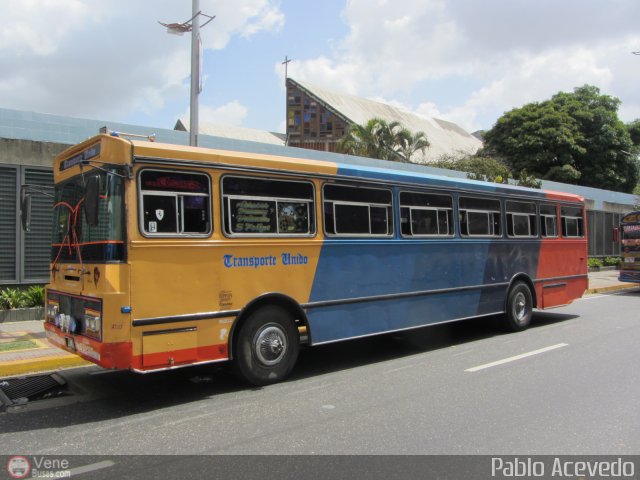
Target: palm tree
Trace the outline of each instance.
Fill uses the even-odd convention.
[[[430,144],[425,133],[421,131],[413,133],[404,127],[398,137],[398,144],[399,146],[398,151],[405,162],[411,162],[411,158],[418,150],[424,154],[426,149],[430,146]]]
[[[352,124],[346,134],[337,144],[337,151],[342,153],[386,160],[405,162],[409,162],[413,154],[419,150],[423,151],[430,145],[423,131],[414,134],[397,121],[388,122],[384,119],[372,118],[363,125]]]
[[[381,119],[372,118],[365,125],[355,124],[351,124],[348,131],[343,138],[338,141],[337,147],[337,151],[343,153],[359,156],[378,158],[380,147],[379,133]]]

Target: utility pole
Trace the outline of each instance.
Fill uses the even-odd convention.
[[[192,0],[192,11],[193,19],[191,37],[191,75],[190,106],[190,146],[198,146],[199,118],[199,95],[202,89],[201,71],[202,61],[202,44],[200,34],[200,25],[197,17],[200,15],[199,0]]]
[[[192,17],[187,22],[166,24],[159,22],[162,26],[166,27],[169,34],[182,35],[187,32],[191,32],[191,72],[190,105],[190,122],[189,124],[190,146],[198,146],[199,116],[199,102],[198,97],[202,90],[202,67],[203,57],[202,43],[200,33],[200,29],[212,21],[216,17],[202,13],[199,6],[199,0],[192,0]],[[199,22],[199,15],[208,18],[201,26]]]

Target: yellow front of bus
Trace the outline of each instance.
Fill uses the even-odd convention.
[[[53,236],[51,252],[51,276],[46,291],[45,331],[50,342],[105,368],[128,369],[131,365],[130,316],[129,267],[127,263],[125,198],[130,169],[131,149],[129,142],[102,135],[64,151],[54,161],[55,197],[53,211]]]

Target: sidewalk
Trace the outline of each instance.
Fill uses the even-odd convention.
[[[81,366],[91,364],[78,356],[67,352],[53,346],[47,341],[42,319],[8,323],[0,323],[0,378],[7,377],[29,373],[42,372]]]
[[[23,374],[49,371],[91,365],[91,363],[51,345],[47,340],[41,319],[9,323],[0,323],[0,379]],[[586,294],[606,293],[626,289],[639,287],[637,284],[618,282],[618,271],[614,270],[589,273],[589,288]]]

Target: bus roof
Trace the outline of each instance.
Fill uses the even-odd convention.
[[[414,164],[398,164],[394,162],[383,162],[389,164],[388,168],[379,166],[382,161],[345,155],[336,155],[341,161],[322,160],[305,158],[305,150],[291,147],[293,156],[286,156],[215,149],[133,140],[102,134],[64,151],[57,159],[71,156],[99,141],[109,144],[122,142],[133,147],[133,158],[138,158],[207,164],[228,164],[268,170],[279,170],[310,174],[346,177],[355,180],[408,184],[427,185],[443,189],[456,189],[490,193],[542,198],[574,202],[584,202],[583,197],[575,194],[493,183],[440,175],[420,171],[422,166]]]

